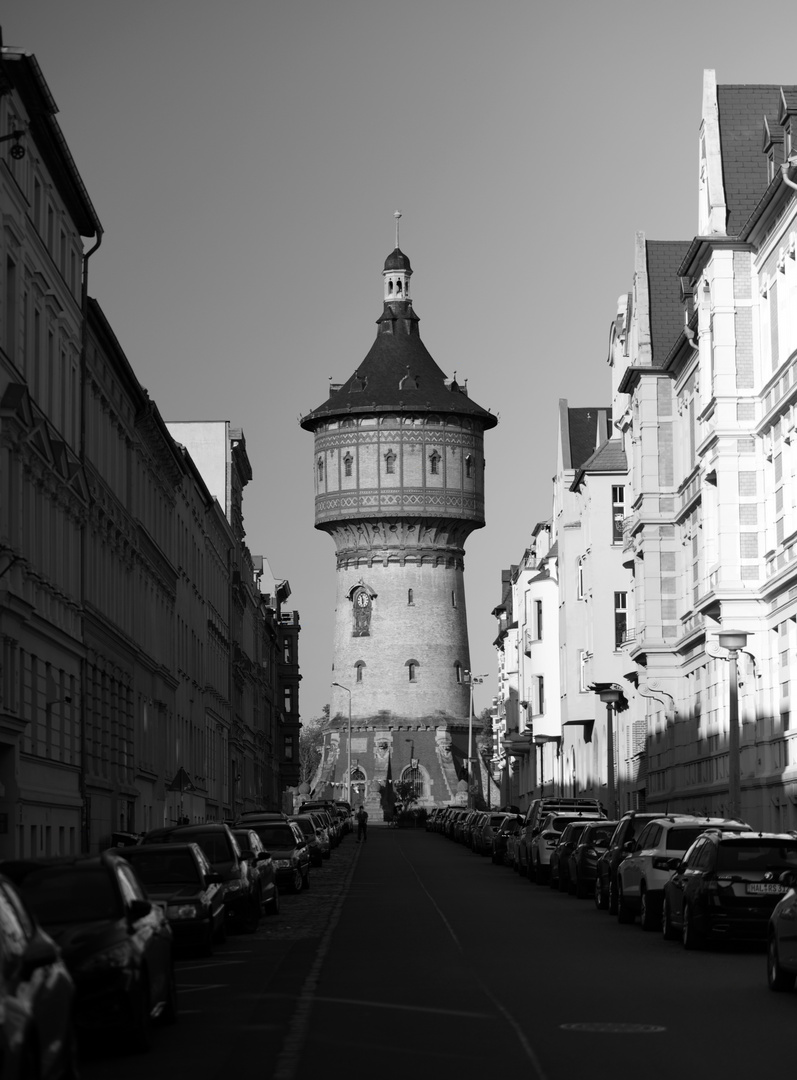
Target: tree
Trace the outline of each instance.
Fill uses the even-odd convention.
[[[405,810],[409,809],[414,802],[418,799],[413,782],[409,780],[399,780],[393,784],[393,788],[397,801],[401,802]]]
[[[330,708],[328,703],[323,707],[321,716],[316,717],[308,721],[303,721],[300,732],[299,741],[300,783],[311,783],[316,774],[321,758],[321,752],[325,730],[329,722]]]

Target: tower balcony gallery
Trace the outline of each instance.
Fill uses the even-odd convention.
[[[464,583],[464,545],[470,532],[484,525],[484,432],[497,424],[497,417],[470,399],[466,387],[447,377],[424,346],[410,295],[411,264],[399,247],[397,243],[383,265],[384,302],[372,348],[346,382],[332,385],[328,400],[299,421],[314,437],[315,525],[335,540],[337,577],[330,724],[313,790],[344,797],[348,759],[348,716],[351,708],[351,755],[354,798],[372,810],[388,809],[397,780],[410,780],[422,806],[456,801],[467,769],[470,666]]]

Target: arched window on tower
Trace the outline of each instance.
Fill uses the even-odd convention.
[[[318,478],[319,482],[323,481],[324,471],[324,461],[322,457],[318,457],[317,470]]]
[[[363,680],[363,673],[366,666],[365,662],[360,660],[355,663],[355,681],[360,684]]]
[[[409,607],[414,605],[414,592],[411,587],[408,591],[408,602]]]
[[[351,454],[347,453],[344,457],[343,461],[344,465],[344,474],[347,478],[352,476],[352,469],[353,459]]]
[[[405,664],[408,670],[408,677],[410,682],[416,682],[418,678],[418,673],[419,665],[418,661],[414,659],[410,659]]]
[[[385,464],[385,470],[387,474],[393,474],[395,471],[396,454],[390,449],[384,456]]]
[[[430,455],[429,459],[430,463],[430,473],[436,476],[439,472],[439,468],[441,456],[435,449]]]
[[[471,478],[473,474],[473,458],[471,455],[467,455],[465,459],[465,473],[467,478]]]
[[[462,666],[459,661],[455,661],[454,666],[455,675],[456,681],[460,685],[463,681],[463,671]]]

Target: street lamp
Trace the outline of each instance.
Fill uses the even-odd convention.
[[[333,682],[332,685],[344,690],[349,695],[348,710],[347,760],[347,781],[346,785],[347,795],[347,802],[351,811],[351,748],[352,726],[352,690],[338,682]]]
[[[472,750],[473,746],[474,684],[482,684],[487,675],[483,675],[477,676],[466,670],[464,673],[466,679],[470,686],[469,728],[468,743],[468,806],[472,809],[473,799],[473,755]]]
[[[739,651],[744,649],[749,635],[744,631],[728,631],[719,632],[718,639],[720,647],[728,650],[728,660],[730,664],[729,683],[729,734],[728,741],[729,763],[729,813],[732,818],[739,818],[741,810],[741,774],[738,695],[738,671],[737,662]]]

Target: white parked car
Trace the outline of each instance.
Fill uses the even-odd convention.
[[[631,923],[638,913],[643,930],[660,930],[664,886],[680,862],[684,854],[701,833],[709,829],[738,832],[750,831],[750,826],[743,822],[720,818],[703,818],[674,815],[650,821],[636,839],[628,842],[628,854],[619,864],[617,872],[618,903],[617,912],[618,922]]]
[[[533,830],[529,853],[533,869],[533,880],[538,884],[548,883],[550,875],[550,858],[559,841],[566,826],[572,822],[600,820],[606,816],[599,811],[583,812],[572,811],[559,813],[555,812],[547,813],[540,823],[539,827]]]

